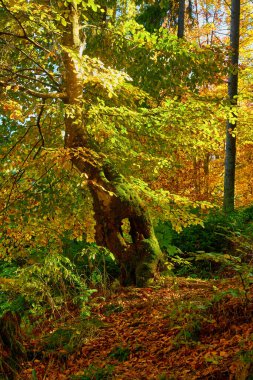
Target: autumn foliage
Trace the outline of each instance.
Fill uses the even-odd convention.
[[[235,52],[229,33],[233,26],[229,3],[221,0],[197,0],[188,4],[166,1],[74,0],[56,1],[0,0],[0,160],[0,379],[77,379],[81,380],[98,379],[210,379],[251,380],[253,371],[252,320],[253,185],[252,180],[253,135],[252,130],[252,2],[241,3],[239,54],[239,65],[232,63]],[[231,210],[223,210],[225,145],[226,124],[229,139],[236,143],[235,197]],[[239,77],[236,97],[227,95],[227,87],[232,78]]]

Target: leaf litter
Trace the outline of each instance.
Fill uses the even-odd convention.
[[[47,380],[75,379],[86,380],[92,379],[167,380],[223,379],[234,380],[249,380],[253,378],[253,323],[252,287],[250,291],[250,301],[246,304],[242,298],[238,298],[226,293],[227,289],[239,285],[231,279],[225,282],[216,280],[208,281],[177,278],[168,280],[161,286],[142,288],[121,288],[113,293],[109,293],[104,297],[94,296],[92,302],[92,313],[90,318],[98,322],[91,332],[82,333],[82,325],[76,309],[64,321],[64,326],[79,329],[80,341],[70,350],[60,347],[48,351],[41,343],[50,330],[49,324],[36,335],[36,339],[28,344],[42,354],[25,362],[18,379]],[[54,322],[54,329],[62,327],[62,322],[60,318]],[[222,298],[216,295],[223,294]]]

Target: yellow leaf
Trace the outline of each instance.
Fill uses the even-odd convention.
[[[63,18],[61,18],[61,24],[64,26],[68,25],[67,24],[66,20]]]
[[[219,356],[223,357],[227,357],[228,355],[228,353],[224,351],[220,351],[219,354]]]

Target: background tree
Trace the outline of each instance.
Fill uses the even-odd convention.
[[[235,186],[235,176],[236,154],[236,137],[234,131],[236,124],[236,115],[233,111],[233,120],[228,120],[226,128],[226,147],[225,164],[224,187],[224,208],[225,212],[230,212],[234,210]],[[238,88],[238,65],[239,59],[240,15],[240,0],[232,0],[231,7],[231,25],[230,32],[231,62],[231,70],[228,81],[228,95],[231,106],[236,106],[237,102]]]
[[[178,29],[177,34],[178,38],[182,38],[184,37],[185,21],[185,0],[179,0],[178,20]]]

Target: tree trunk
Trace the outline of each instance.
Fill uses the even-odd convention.
[[[121,281],[123,285],[136,284],[138,287],[144,285],[148,279],[155,277],[156,273],[159,268],[159,264],[163,262],[163,256],[155,236],[152,223],[148,213],[140,199],[131,189],[131,187],[123,177],[113,169],[112,164],[106,164],[103,169],[104,177],[102,183],[100,175],[100,185],[90,187],[94,202],[94,207],[96,223],[96,242],[100,245],[107,247],[115,256],[121,268]],[[128,231],[123,230],[124,221],[129,227]]]
[[[179,0],[179,4],[178,19],[178,27],[177,36],[178,38],[182,38],[184,37],[185,21],[185,0]]]
[[[194,178],[193,179],[194,183],[195,195],[196,199],[199,199],[200,197],[200,170],[198,158],[194,157],[193,162],[193,174]]]
[[[23,340],[20,328],[21,319],[18,313],[12,312],[6,312],[0,319],[0,379],[8,379],[10,380],[15,378],[21,367],[21,363],[25,356],[25,349],[22,343]]]
[[[232,135],[234,130],[236,126],[236,123],[231,123],[228,119],[226,127],[226,137],[225,160],[224,192],[224,202],[223,204],[225,212],[230,212],[234,210],[235,188],[235,176],[236,154],[236,137]],[[231,21],[230,36],[231,58],[231,74],[229,75],[228,86],[228,94],[231,105],[234,106],[237,104],[238,87],[238,72],[239,50],[239,38],[240,16],[240,0],[232,0],[231,9]]]
[[[65,145],[72,153],[72,161],[81,173],[85,173],[93,199],[96,224],[96,243],[107,248],[115,255],[121,269],[121,280],[124,285],[134,284],[141,286],[145,284],[149,278],[154,277],[162,259],[162,253],[155,236],[151,220],[140,199],[134,194],[125,178],[115,170],[112,163],[105,162],[104,158],[100,157],[99,152],[92,152],[92,143],[89,139],[85,125],[85,115],[83,109],[83,76],[81,60],[82,56],[82,48],[85,44],[80,38],[80,28],[78,10],[75,1],[68,7],[71,14],[71,22],[63,37],[63,43],[65,50],[63,57],[65,68],[65,82],[67,97],[66,103],[72,114],[65,116]],[[127,220],[130,226],[128,237],[124,237],[122,226],[123,220]]]
[[[205,200],[209,200],[209,167],[210,157],[209,152],[207,155],[206,153],[203,164],[204,170],[204,188]]]

